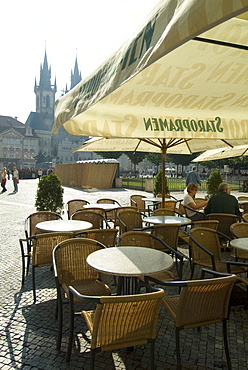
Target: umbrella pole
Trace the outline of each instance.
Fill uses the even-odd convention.
[[[165,175],[166,159],[166,148],[163,148],[162,151],[162,206],[164,209],[165,205]]]

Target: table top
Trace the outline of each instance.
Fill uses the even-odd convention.
[[[234,239],[230,241],[230,245],[235,248],[238,249],[248,251],[248,238],[236,238],[238,239]]]
[[[121,207],[117,204],[103,203],[92,203],[90,204],[84,205],[83,207],[84,209],[91,208],[99,208],[105,210],[105,211],[112,210],[119,208]]]
[[[70,231],[74,232],[86,230],[92,228],[93,225],[90,222],[77,220],[49,220],[51,221],[46,221],[38,223],[36,226],[37,231],[48,232],[55,232]]]
[[[162,202],[162,197],[146,197],[142,198],[143,201],[156,202]],[[170,198],[165,198],[164,200],[165,202],[170,201],[178,202],[177,201],[177,200]]]
[[[192,222],[189,218],[177,216],[162,216],[157,215],[159,216],[152,216],[144,217],[143,220],[145,222],[155,224],[178,224],[183,225],[188,224]]]
[[[168,270],[173,265],[173,261],[172,257],[165,253],[155,249],[130,246],[125,247],[113,247],[99,250],[90,254],[87,258],[87,263],[92,267],[101,272],[113,275],[136,277],[142,275],[148,275],[156,272]]]

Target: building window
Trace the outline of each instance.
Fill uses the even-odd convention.
[[[48,107],[49,109],[50,105],[50,96],[47,95],[46,98],[46,107]]]

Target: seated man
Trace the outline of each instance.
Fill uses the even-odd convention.
[[[241,213],[239,209],[238,200],[232,195],[230,195],[231,190],[228,184],[226,183],[221,183],[218,188],[219,194],[212,196],[204,210],[205,215],[212,213],[219,213],[234,214],[241,217]]]
[[[197,185],[193,183],[189,183],[187,186],[187,194],[184,195],[183,205],[184,205],[190,208],[191,209],[186,209],[186,213],[187,217],[191,219],[193,221],[200,221],[205,219],[205,217],[203,213],[202,214],[200,213],[194,212],[194,210],[198,210],[205,206],[208,202],[209,201],[201,201],[203,202],[197,204],[194,199],[194,195],[195,196],[198,189]]]

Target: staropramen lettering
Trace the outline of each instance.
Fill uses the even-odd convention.
[[[143,118],[144,123],[146,132],[147,131],[182,131],[205,132],[223,132],[222,122],[220,117],[216,117],[213,119],[205,120],[183,119],[178,119],[172,120],[174,119],[150,118]]]

